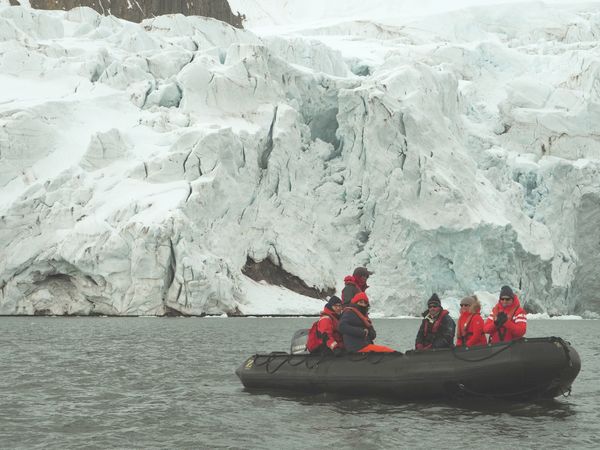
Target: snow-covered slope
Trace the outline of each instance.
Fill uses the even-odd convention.
[[[493,6],[486,2],[448,2],[268,1],[235,0],[230,6],[246,15],[248,30],[238,30],[215,20],[174,15],[132,24],[82,8],[66,13],[0,6],[0,246],[0,313],[118,314],[315,312],[321,304],[298,296],[293,306],[279,300],[281,293],[247,280],[241,271],[248,260],[269,260],[316,289],[340,288],[343,276],[362,264],[377,272],[370,280],[374,312],[380,315],[416,314],[433,290],[454,306],[461,296],[478,291],[489,309],[501,284],[513,285],[530,310],[552,314],[599,312],[600,214],[600,51],[600,3],[565,4],[510,2]]]

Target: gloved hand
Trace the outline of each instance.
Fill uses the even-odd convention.
[[[367,338],[372,341],[376,338],[376,333],[374,329],[375,328],[369,328],[368,331]]]
[[[339,347],[335,347],[332,351],[334,356],[337,357],[342,356],[343,352],[344,353],[343,349]]]
[[[506,313],[502,311],[503,312],[498,313],[496,320],[495,319],[494,324],[497,326],[495,327],[500,327],[504,325],[508,319],[508,317]]]

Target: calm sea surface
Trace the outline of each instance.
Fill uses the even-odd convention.
[[[233,371],[249,356],[257,351],[288,350],[292,331],[309,326],[314,319],[236,318],[5,318],[0,318],[0,448],[276,448],[293,449],[316,448],[355,448],[366,449],[424,447],[445,448],[600,448],[600,322],[591,321],[530,320],[528,336],[560,336],[571,342],[581,355],[582,369],[570,397],[540,404],[514,404],[491,401],[471,403],[398,403],[388,400],[365,398],[351,399],[324,395],[302,396],[275,396],[245,392]],[[418,327],[418,320],[380,320],[375,320],[379,342],[404,351],[411,346]]]

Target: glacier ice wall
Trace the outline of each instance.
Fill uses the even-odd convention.
[[[260,35],[205,18],[171,15],[133,24],[80,7],[65,13],[0,6],[0,307],[0,314],[231,314],[252,313],[242,271],[246,262],[267,260],[319,291],[340,287],[342,277],[359,264],[375,270],[369,291],[376,311],[385,315],[416,314],[432,291],[453,300],[474,291],[496,292],[503,283],[513,285],[531,311],[561,314],[600,312],[598,277],[600,205],[600,55],[596,43],[600,30],[600,15],[594,5],[556,6],[532,3],[517,12],[513,6],[480,7],[391,23],[350,20]]]

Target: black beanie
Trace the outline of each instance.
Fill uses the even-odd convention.
[[[436,293],[434,293],[429,299],[427,302],[427,305],[428,307],[433,306],[441,307],[441,301]]]
[[[506,297],[514,298],[514,294],[512,290],[509,286],[506,285],[501,287],[499,298]]]
[[[370,277],[369,276],[374,274],[375,273],[371,271],[364,267],[358,267],[354,269],[353,276],[358,276],[362,277],[366,279]]]
[[[331,296],[329,300],[325,306],[328,309],[333,311],[333,306],[337,304],[342,304],[342,300],[338,297],[334,295],[335,296]]]

